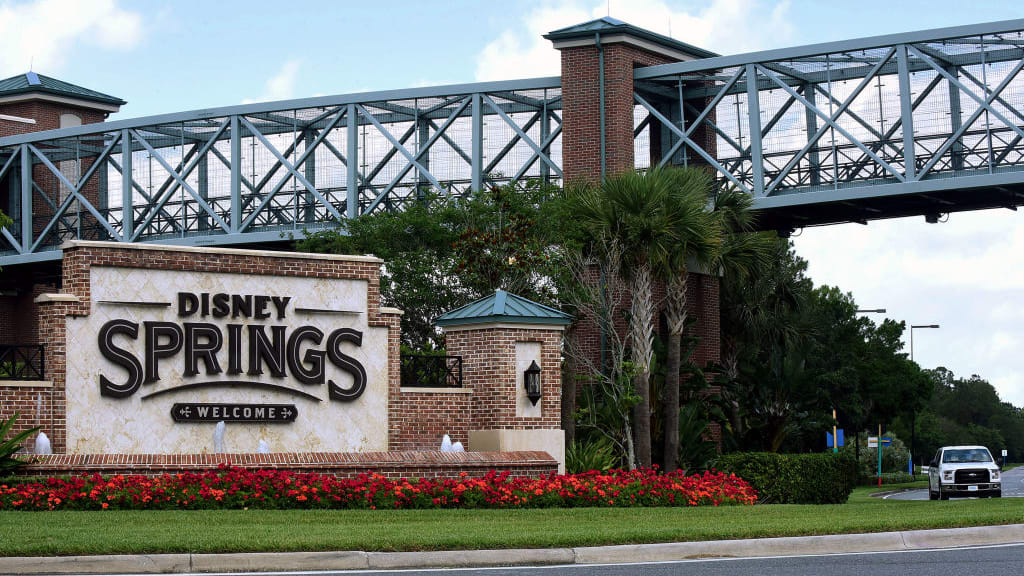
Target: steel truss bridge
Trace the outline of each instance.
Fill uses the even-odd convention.
[[[15,223],[0,230],[0,266],[58,259],[60,243],[74,238],[198,245],[264,244],[339,225],[343,220],[382,210],[396,210],[429,196],[462,198],[488,185],[533,180],[561,183],[562,79],[555,77],[344,95],[237,106],[102,123],[0,139],[0,185],[7,186],[7,211]],[[806,226],[916,215],[933,220],[947,212],[1024,205],[1024,19],[712,58],[636,69],[634,76],[634,144],[637,169],[657,164],[703,165],[722,181],[748,191],[763,212],[762,225],[784,231]]]

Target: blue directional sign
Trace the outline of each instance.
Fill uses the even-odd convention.
[[[845,445],[844,432],[843,428],[837,430],[838,443],[838,447],[842,447]],[[826,437],[827,447],[832,447],[834,446],[832,433],[826,431]]]

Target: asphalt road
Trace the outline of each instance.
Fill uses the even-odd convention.
[[[1006,472],[1002,474],[1002,497],[1024,497],[1024,467],[1018,467]],[[926,488],[919,490],[913,490],[885,496],[886,499],[907,500],[928,500],[928,493]]]
[[[765,576],[906,576],[910,574],[925,574],[929,576],[1004,576],[1008,574],[1019,574],[1024,562],[1024,543],[998,546],[915,551],[764,558],[696,560],[669,562],[645,563],[639,558],[637,563],[609,565],[578,565],[512,568],[386,571],[315,572],[316,576],[367,574],[390,576],[431,575],[472,576],[552,576],[561,574],[585,576],[664,576],[671,575],[732,576],[748,575]],[[281,576],[314,574],[309,572],[277,572]]]

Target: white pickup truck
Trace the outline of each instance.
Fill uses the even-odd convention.
[[[949,446],[940,448],[931,462],[928,470],[929,488],[929,498],[933,500],[940,499],[945,500],[951,497],[1001,497],[1001,480],[1000,469],[985,446]]]

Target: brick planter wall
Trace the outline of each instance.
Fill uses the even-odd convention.
[[[215,470],[222,464],[250,470],[272,469],[331,475],[341,478],[354,478],[364,473],[375,473],[391,479],[456,477],[464,472],[472,477],[481,477],[491,470],[509,471],[513,477],[537,477],[555,472],[559,464],[545,452],[458,452],[387,452],[347,453],[198,454],[166,455],[131,455],[97,454],[39,456],[36,463],[17,469],[18,476],[50,476],[92,474],[112,475],[119,474],[159,475],[189,472],[198,473]]]

